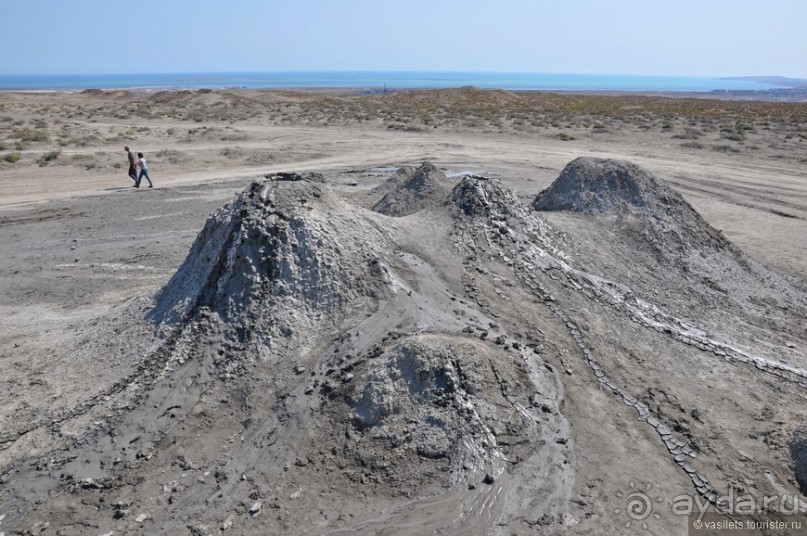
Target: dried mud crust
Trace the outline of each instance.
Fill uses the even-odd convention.
[[[491,342],[481,342],[477,339],[436,333],[409,335],[394,333],[380,346],[372,348],[365,360],[359,360],[342,369],[334,381],[321,386],[328,396],[345,405],[337,405],[334,417],[350,417],[350,426],[356,433],[357,442],[346,444],[344,455],[349,458],[371,460],[374,476],[389,486],[414,484],[422,489],[437,489],[471,481],[477,473],[495,473],[505,456],[522,457],[531,450],[530,444],[539,435],[532,419],[523,419],[521,411],[529,413],[531,388],[524,363]]]
[[[427,181],[412,185],[417,203],[404,219],[362,209],[338,195],[317,178],[285,173],[258,180],[209,218],[180,268],[156,296],[148,313],[156,347],[137,372],[123,379],[140,387],[104,395],[121,403],[67,447],[4,467],[0,495],[1,529],[13,534],[53,529],[67,535],[91,532],[355,534],[440,532],[450,534],[601,534],[604,527],[624,527],[618,493],[638,474],[663,494],[697,494],[727,513],[721,494],[740,489],[753,495],[797,493],[803,479],[802,408],[807,390],[803,334],[786,315],[769,315],[750,295],[778,300],[803,322],[805,294],[802,284],[750,262],[657,179],[620,161],[574,161],[570,170],[588,177],[576,187],[598,190],[598,202],[569,218],[535,210],[494,179],[469,175],[448,191],[431,191]],[[743,339],[744,324],[716,326],[702,309],[718,293],[723,314],[754,326],[756,339]],[[663,273],[652,285],[618,270],[618,257],[633,250],[635,271]],[[711,281],[689,294],[688,273],[715,260]],[[679,533],[675,516],[659,510],[662,535]],[[690,309],[662,303],[654,290],[679,294]],[[396,192],[411,173],[406,169],[375,194]],[[607,186],[613,168],[631,188]],[[548,189],[585,200],[571,186]],[[611,245],[588,226],[621,240]],[[741,287],[726,282],[744,273]],[[790,344],[775,344],[787,332]]]
[[[574,267],[578,263],[597,269],[596,254],[573,260],[569,254],[578,243],[536,216],[493,181],[469,178],[456,188],[451,200],[467,215],[486,215],[491,221],[460,226],[456,242],[473,255],[499,256],[567,327],[596,383],[635,410],[638,418],[654,429],[671,457],[691,481],[697,492],[714,504],[718,511],[728,512],[727,491],[715,488],[705,474],[696,470],[699,451],[708,448],[693,437],[689,425],[664,421],[656,411],[667,411],[662,407],[653,408],[614,379],[597,359],[598,349],[587,340],[586,331],[564,307],[564,296],[602,304],[633,322],[690,346],[710,357],[733,363],[750,365],[752,372],[777,376],[781,382],[769,395],[774,401],[793,384],[793,401],[804,399],[807,382],[804,355],[791,351],[797,344],[763,345],[773,354],[761,356],[724,337],[743,338],[742,330],[722,330],[724,334],[714,334],[698,328],[634,293],[631,288]],[[666,286],[686,290],[687,269],[703,259],[714,262],[720,256],[711,273],[721,282],[734,270],[745,275],[743,289],[731,284],[733,301],[726,313],[757,320],[755,327],[766,324],[767,309],[755,308],[745,300],[749,293],[764,294],[765,290],[788,303],[786,309],[797,315],[767,323],[768,334],[785,333],[804,339],[795,327],[807,313],[803,284],[797,280],[771,272],[746,257],[706,224],[679,195],[642,170],[628,163],[581,158],[568,165],[557,182],[535,199],[532,208],[579,211],[599,215],[596,226],[612,226],[623,239],[638,237],[666,253],[667,264],[649,262],[656,269],[665,268]],[[770,492],[782,492],[780,480],[794,481],[788,474],[793,467],[785,454],[776,454],[777,475],[764,471],[772,484],[759,486]],[[783,440],[800,420],[792,410],[780,423]],[[645,232],[634,233],[635,225],[626,231],[621,223],[613,223],[628,212]],[[690,400],[696,420],[709,407]],[[742,470],[738,476],[723,475],[730,482],[744,478]],[[637,256],[634,262],[640,266],[647,257]],[[794,461],[801,450],[791,447]],[[632,243],[634,255],[643,245]],[[602,241],[592,247],[602,248]]]
[[[453,485],[466,493],[448,495],[440,502],[456,508],[470,500],[485,505],[481,517],[434,520],[461,532],[484,521],[491,528],[503,506],[502,484],[492,485],[510,464],[537,454],[555,468],[567,443],[548,442],[559,434],[568,438],[568,427],[557,410],[562,396],[553,375],[527,346],[506,343],[507,333],[497,328],[496,342],[482,342],[470,333],[491,329],[492,321],[470,306],[451,304],[460,299],[420,257],[400,250],[378,216],[357,210],[317,183],[293,176],[258,181],[209,219],[179,270],[158,294],[147,318],[154,324],[161,345],[145,363],[144,388],[120,411],[86,434],[74,445],[30,464],[9,467],[2,504],[10,525],[36,527],[56,518],[68,533],[109,529],[133,530],[145,523],[166,534],[208,522],[223,526],[255,519],[264,530],[288,531],[295,515],[310,518],[318,489],[334,498],[322,505],[332,528],[347,523],[337,512],[346,508],[359,520],[364,516],[351,505],[370,494],[379,505],[394,506],[400,497],[443,496]],[[268,500],[285,515],[257,518],[254,510],[223,500],[225,494]],[[217,468],[181,485],[183,477],[200,466]],[[543,412],[532,405],[536,388],[544,394]],[[158,497],[142,498],[138,489],[164,489]],[[96,513],[74,506],[74,497],[81,495]],[[201,496],[222,504],[222,508],[204,508]],[[29,508],[47,497],[59,497],[43,507]],[[206,439],[202,445],[189,438],[191,431]],[[433,508],[430,502],[416,503],[414,508]],[[385,389],[376,379],[387,376]],[[387,411],[390,396],[397,404]],[[360,321],[364,309],[372,312]]]

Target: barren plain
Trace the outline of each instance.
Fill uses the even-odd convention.
[[[223,91],[0,93],[0,534],[686,534],[691,518],[675,508],[688,500],[709,507],[716,519],[807,521],[807,424],[807,105],[655,97],[521,93],[464,89],[367,95],[337,92]],[[125,144],[146,154],[155,189],[135,189],[126,174]],[[771,496],[765,511],[740,510],[736,498],[761,502]],[[797,534],[775,526],[762,534]]]

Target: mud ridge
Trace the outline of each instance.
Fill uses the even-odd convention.
[[[726,512],[727,504],[720,501],[721,494],[713,487],[705,475],[694,468],[690,460],[696,457],[696,451],[673,432],[671,428],[651,413],[649,407],[617,385],[594,358],[593,353],[574,321],[563,310],[557,300],[535,276],[535,268],[557,281],[551,272],[558,271],[568,282],[570,288],[593,300],[610,305],[631,315],[632,319],[647,328],[666,333],[680,341],[730,361],[735,360],[752,364],[758,369],[804,387],[804,371],[788,366],[769,358],[750,356],[726,343],[718,343],[701,335],[696,335],[697,330],[684,322],[664,314],[656,307],[635,297],[630,289],[575,270],[562,258],[568,258],[563,252],[551,246],[551,234],[546,223],[538,220],[510,194],[488,179],[466,179],[456,189],[451,199],[467,214],[481,218],[473,224],[474,231],[470,235],[484,237],[484,244],[477,244],[474,238],[468,240],[467,226],[461,229],[455,243],[461,243],[469,253],[498,251],[502,261],[513,267],[517,277],[534,292],[566,327],[578,346],[583,359],[599,385],[636,411],[639,418],[651,426],[659,436],[673,460],[686,474],[699,494],[717,507],[719,511]],[[663,324],[642,314],[641,309],[653,309],[655,317],[663,316],[673,322]],[[616,205],[605,203],[610,209]],[[631,195],[639,195],[634,190]]]

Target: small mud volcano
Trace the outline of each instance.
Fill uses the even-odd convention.
[[[679,195],[648,171],[630,162],[620,160],[579,157],[568,164],[559,176],[548,189],[541,192],[533,202],[533,208],[540,211],[556,211],[560,210],[596,213],[606,213],[629,209],[644,209],[669,208],[687,204]]]
[[[393,174],[390,178],[373,188],[372,193],[383,196],[400,188],[402,184],[413,176],[417,169],[415,166],[400,166]]]
[[[437,468],[443,484],[455,484],[476,471],[483,471],[495,456],[495,437],[489,433],[510,418],[513,409],[501,392],[501,384],[506,382],[514,392],[529,393],[529,381],[508,354],[492,344],[444,334],[419,334],[398,338],[378,351],[377,357],[360,363],[353,371],[357,379],[343,385],[342,396],[350,408],[355,429],[363,434],[364,440],[353,445],[359,456],[368,456],[385,461],[391,479],[411,478],[415,475],[428,475]],[[528,430],[519,418],[513,420],[512,433],[521,442],[527,442]],[[496,377],[490,363],[504,363]],[[394,467],[402,474],[392,473]]]
[[[523,215],[526,211],[522,209],[522,205],[512,191],[502,188],[501,180],[472,175],[464,178],[452,191],[446,203],[455,211],[459,211],[463,216],[488,218],[494,221],[499,221]]]
[[[406,170],[401,173],[398,172],[382,186],[389,191],[384,196],[373,208],[377,212],[390,216],[400,217],[416,213],[426,208],[438,205],[447,197],[452,187],[452,183],[448,180],[443,172],[438,169],[430,162],[426,161],[409,176],[405,176]]]
[[[728,248],[738,252],[723,235],[706,222],[684,198],[664,181],[646,170],[630,162],[618,160],[581,157],[569,163],[549,188],[539,193],[532,203],[532,209],[546,212],[563,211],[580,213],[618,220],[622,228],[650,243],[661,255],[677,254],[693,249],[724,250]]]

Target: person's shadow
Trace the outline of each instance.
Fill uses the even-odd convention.
[[[111,192],[114,191],[121,191],[130,190],[134,187],[131,186],[127,186],[129,187],[112,187],[100,190],[101,191]]]

